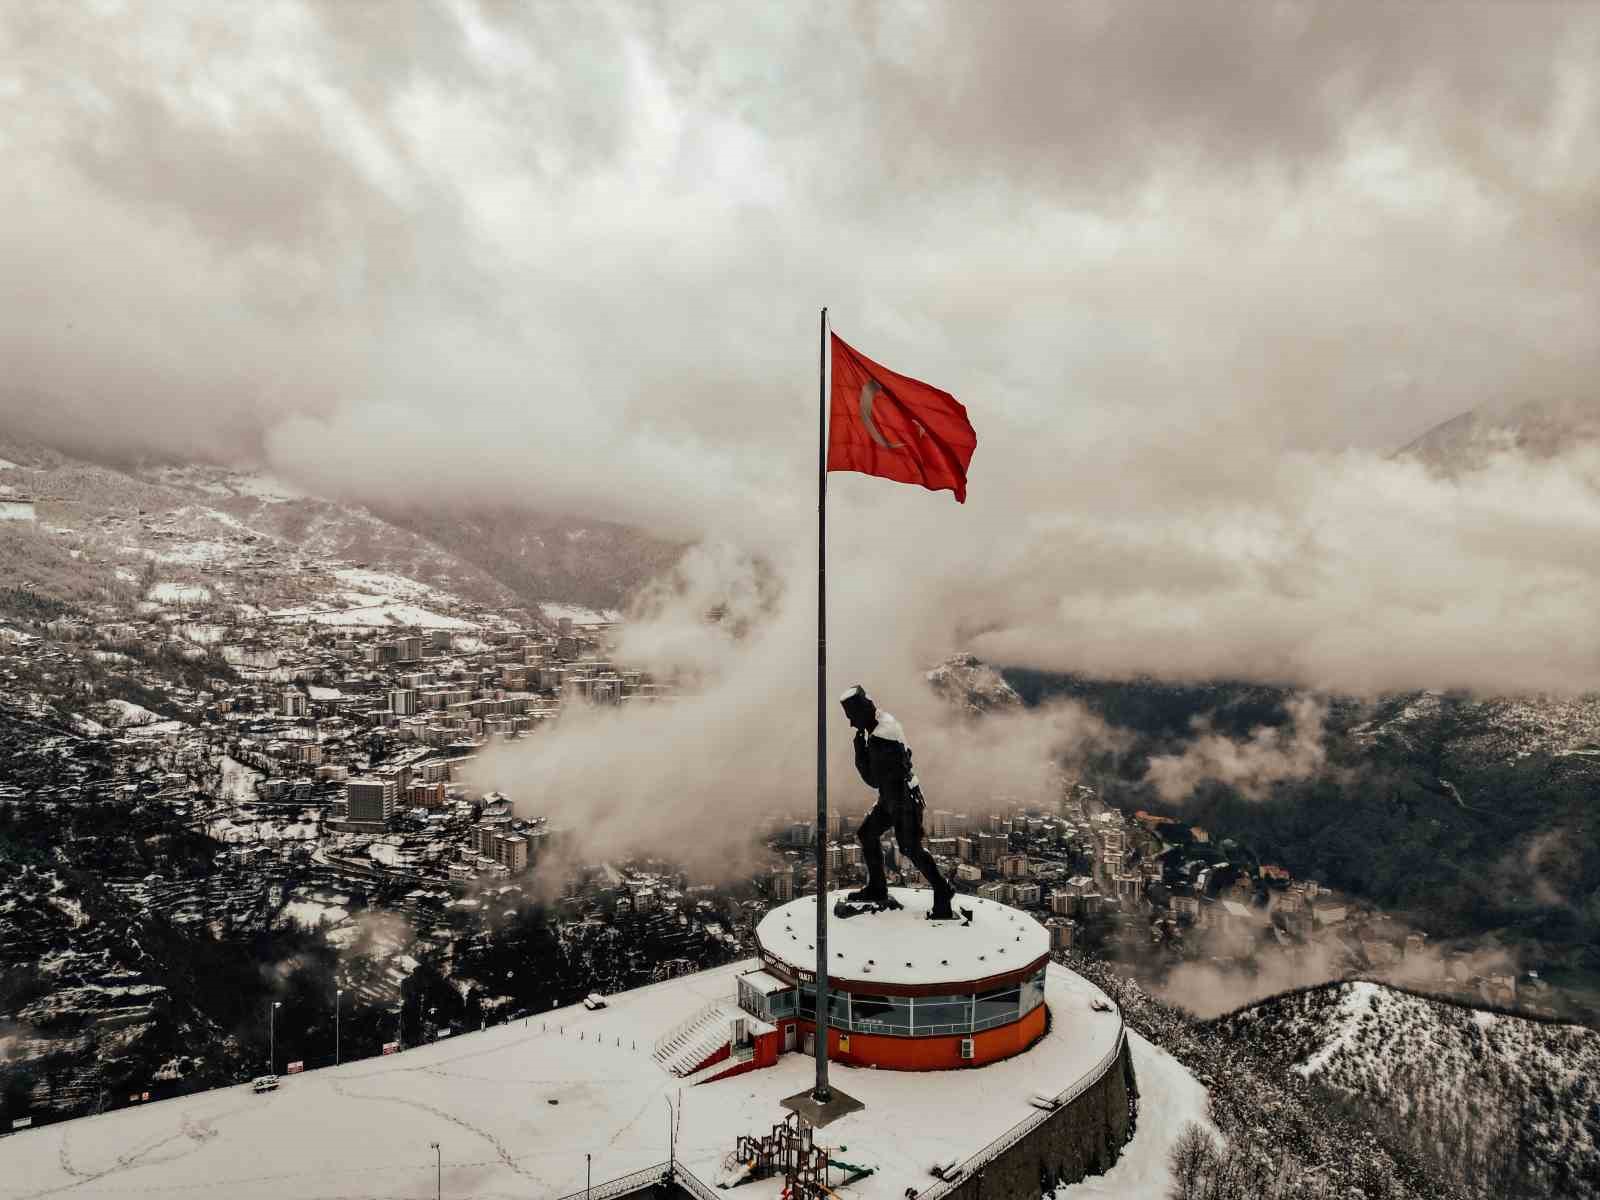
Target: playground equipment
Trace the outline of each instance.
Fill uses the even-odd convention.
[[[730,1166],[743,1169],[737,1183],[752,1182],[772,1177],[781,1172],[786,1180],[781,1200],[832,1200],[838,1190],[873,1174],[875,1169],[832,1157],[828,1149],[815,1143],[815,1129],[791,1112],[766,1135],[739,1135]],[[837,1180],[829,1171],[839,1173]]]

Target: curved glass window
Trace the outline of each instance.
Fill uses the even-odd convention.
[[[974,1001],[973,1027],[975,1031],[1010,1023],[1020,1018],[1020,989],[1013,987],[976,994]]]
[[[935,1035],[964,1034],[971,1031],[971,1018],[972,998],[970,994],[917,997],[914,1008],[914,1031],[920,1035]]]
[[[828,1025],[849,1032],[849,994],[830,988],[828,995]],[[814,985],[806,984],[800,988],[800,1004],[798,1016],[814,1019],[816,1007],[816,991]]]
[[[1046,968],[1041,967],[1034,975],[1022,982],[1021,991],[1020,1016],[1028,1014],[1045,1001]]]
[[[975,994],[952,994],[915,997],[852,994],[829,990],[829,1025],[845,1032],[906,1036],[937,1036],[962,1035],[1010,1024],[1032,1012],[1045,1002],[1046,968],[1042,968],[1019,984]],[[766,999],[772,1017],[795,1014],[806,1020],[815,1016],[815,988],[811,985],[802,985],[799,990],[776,993]]]
[[[859,995],[851,996],[851,1027],[853,1031],[863,1033],[908,1034],[912,1031],[912,999],[907,997]]]

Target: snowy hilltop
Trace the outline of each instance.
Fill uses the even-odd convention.
[[[1211,1028],[1229,1040],[1247,1043],[1267,1053],[1287,1070],[1344,1097],[1386,1111],[1420,1157],[1433,1161],[1485,1196],[1600,1196],[1600,1034],[1580,1026],[1549,1023],[1470,1008],[1362,980],[1325,985],[1276,997],[1216,1021]]]
[[[1021,697],[996,669],[970,653],[959,653],[943,661],[926,674],[927,681],[941,697],[973,714],[1022,706]]]

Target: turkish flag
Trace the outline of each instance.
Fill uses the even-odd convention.
[[[870,360],[831,333],[832,376],[827,464],[828,471],[853,471],[936,490],[952,489],[958,502],[965,502],[967,469],[978,440],[963,406],[949,393],[890,370]]]

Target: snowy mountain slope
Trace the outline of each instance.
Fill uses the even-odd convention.
[[[959,653],[940,663],[926,674],[927,681],[937,694],[973,715],[1001,709],[1017,708],[1022,705],[1022,698],[997,670],[970,653]]]
[[[308,494],[263,471],[192,464],[167,464],[139,469],[138,476],[192,497],[192,510],[244,533],[253,533],[312,561],[344,560],[378,568],[481,603],[497,605],[513,602],[513,595],[503,584],[435,543],[381,519],[366,508]]]
[[[312,495],[261,470],[189,463],[121,467],[78,460],[48,447],[8,440],[0,430],[0,454],[8,490],[37,499],[38,522],[0,530],[12,549],[0,555],[0,566],[14,559],[36,564],[22,584],[58,600],[105,599],[122,592],[163,604],[213,599],[195,588],[216,591],[217,576],[276,574],[282,585],[257,596],[233,596],[268,612],[304,604],[319,608],[400,607],[337,623],[453,626],[449,620],[420,620],[406,605],[459,618],[459,606],[572,605],[613,608],[682,551],[620,527],[573,522],[519,509],[459,518],[435,502],[419,513],[382,513],[358,504]],[[307,577],[309,571],[326,563],[345,563],[379,577],[379,583]],[[377,597],[364,605],[347,598],[350,591]]]
[[[1348,734],[1355,743],[1372,745],[1386,740],[1408,750],[1422,749],[1429,738],[1447,740],[1451,756],[1482,762],[1514,761],[1539,752],[1561,756],[1600,750],[1600,692],[1572,697],[1466,697],[1423,691],[1387,697],[1373,705],[1365,719],[1351,726]]]
[[[1212,1031],[1264,1051],[1288,1071],[1389,1115],[1419,1154],[1455,1172],[1463,1185],[1478,1187],[1484,1195],[1600,1197],[1600,1034],[1579,1026],[1551,1024],[1467,1008],[1369,982],[1334,983],[1277,997],[1212,1022]]]
[[[1495,454],[1514,450],[1535,458],[1548,458],[1600,442],[1600,401],[1575,399],[1513,404],[1488,404],[1460,414],[1430,429],[1398,451],[1396,457],[1412,457],[1441,473],[1455,476],[1481,468]]]

